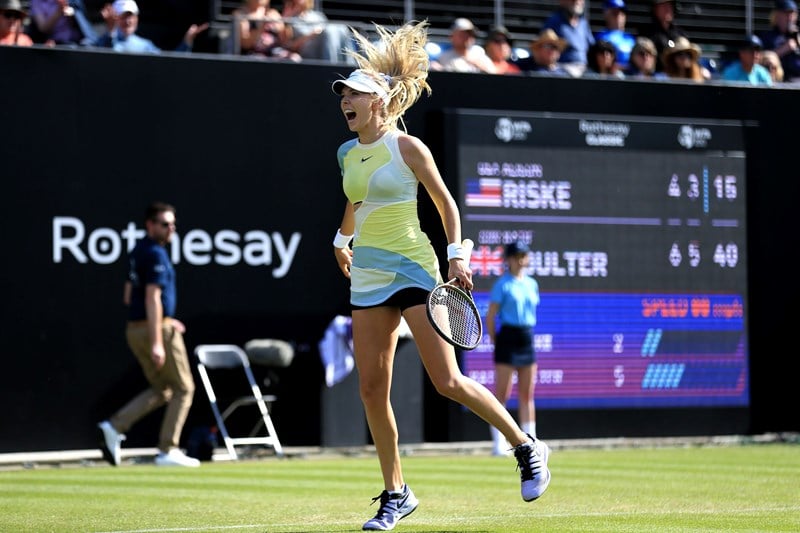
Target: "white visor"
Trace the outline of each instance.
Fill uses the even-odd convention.
[[[385,105],[389,103],[390,98],[387,92],[370,76],[360,69],[352,71],[347,79],[343,79],[337,80],[332,83],[332,89],[334,93],[341,95],[342,90],[342,86],[347,86],[354,90],[364,93],[370,93],[375,94],[381,98]]]

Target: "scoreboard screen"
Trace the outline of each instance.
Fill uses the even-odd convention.
[[[518,240],[528,243],[532,251],[529,272],[539,282],[541,298],[534,338],[538,367],[535,396],[537,409],[577,409],[659,407],[749,407],[744,125],[738,121],[513,112],[472,110],[451,110],[446,116],[448,130],[457,136],[447,156],[457,170],[463,235],[476,242],[471,261],[475,285],[474,298],[485,318],[490,287],[504,270],[503,245]],[[479,348],[462,354],[462,367],[467,374],[494,390],[493,347],[486,333]],[[516,406],[516,386],[509,407]]]

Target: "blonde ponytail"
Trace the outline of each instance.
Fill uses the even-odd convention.
[[[404,24],[393,32],[378,24],[374,25],[379,38],[378,44],[374,43],[355,29],[351,28],[359,50],[346,52],[357,62],[359,67],[385,89],[390,98],[386,106],[386,122],[394,126],[412,105],[418,101],[424,91],[431,95],[432,90],[427,81],[430,60],[425,47],[427,40],[427,21]]]

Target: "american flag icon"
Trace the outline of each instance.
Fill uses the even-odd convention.
[[[466,189],[465,202],[466,206],[475,207],[500,207],[502,200],[502,192],[501,194],[502,180],[499,178],[479,178],[477,179],[467,180]]]

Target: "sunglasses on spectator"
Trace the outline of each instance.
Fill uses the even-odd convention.
[[[558,50],[558,47],[554,44],[548,43],[546,43],[542,45],[542,48],[547,49],[554,50]]]
[[[5,18],[12,20],[19,20],[23,19],[23,14],[19,12],[15,11],[0,11],[0,16],[2,16]]]

